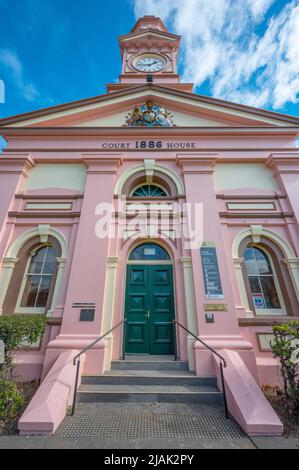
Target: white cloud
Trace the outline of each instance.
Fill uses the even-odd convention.
[[[0,103],[4,103],[5,101],[5,88],[4,81],[0,79]]]
[[[299,0],[287,0],[270,20],[265,16],[276,0],[204,0],[134,0],[135,16],[139,17],[148,14],[159,16],[168,24],[170,30],[182,35],[181,60],[183,67],[183,80],[193,82],[198,87],[205,83],[213,96],[224,99],[260,107],[270,106],[280,110],[287,102],[299,102]]]
[[[274,0],[246,0],[250,8],[252,15],[257,19],[258,19],[264,15],[265,13],[270,7],[274,2]]]
[[[8,78],[12,80],[18,91],[24,98],[26,100],[32,102],[40,95],[36,88],[34,84],[25,78],[23,66],[16,52],[10,49],[0,49],[0,63],[6,72]]]

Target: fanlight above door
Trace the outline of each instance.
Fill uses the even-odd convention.
[[[167,195],[166,191],[162,188],[156,185],[145,184],[145,185],[140,186],[133,191],[132,196],[133,197],[147,198],[148,197],[167,197]]]

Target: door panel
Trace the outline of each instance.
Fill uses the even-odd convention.
[[[174,307],[172,266],[148,266],[151,272],[150,279],[151,279],[150,286],[151,291],[150,296],[150,353],[158,355],[169,355],[174,354],[173,335],[174,328],[172,322],[175,317],[174,314]]]
[[[173,336],[174,330],[172,321],[175,317],[174,312],[173,280],[172,271],[172,266],[150,265],[141,266],[129,265],[127,269],[126,295],[125,316],[127,320],[126,328],[125,349],[125,353],[140,354],[166,355],[174,354]]]
[[[146,317],[148,309],[148,294],[147,279],[148,273],[145,266],[128,266],[127,273],[126,294],[125,317],[127,320],[126,326],[125,351],[127,353],[142,354],[147,354],[149,350],[149,322],[147,317]]]

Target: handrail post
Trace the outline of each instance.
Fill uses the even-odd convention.
[[[71,416],[73,416],[75,412],[76,404],[77,391],[78,385],[79,376],[80,366],[80,357],[77,362],[76,376],[75,381],[73,397],[73,401],[72,405]]]
[[[173,330],[174,345],[175,361],[177,361],[178,357],[177,339],[176,332],[177,334],[177,331],[176,322],[177,321],[173,320],[173,324],[174,332]]]
[[[75,411],[76,405],[77,390],[78,386],[80,367],[80,360],[81,356],[89,350],[93,348],[96,344],[117,328],[126,323],[126,320],[123,320],[101,336],[94,341],[88,346],[81,350],[73,359],[73,364],[75,367],[77,363],[77,365],[75,382],[74,389],[73,400],[71,412],[71,416],[73,416]]]
[[[225,414],[227,419],[230,419],[230,415],[229,415],[227,399],[225,383],[223,368],[223,365],[221,360],[220,363],[220,370],[222,386],[223,396],[224,402]]]
[[[126,326],[126,319],[124,319],[124,325],[123,340],[123,360],[125,360],[125,356],[126,340],[126,335],[127,331]]]
[[[220,370],[222,386],[223,395],[225,411],[226,418],[229,419],[230,417],[228,407],[226,391],[225,384],[223,368],[223,366],[226,367],[227,365],[225,358],[219,354],[219,353],[206,343],[197,336],[175,320],[172,322],[174,323],[184,330],[203,345],[216,356],[219,358],[220,362]]]

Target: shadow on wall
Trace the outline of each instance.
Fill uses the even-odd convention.
[[[1,135],[0,136],[0,154],[2,153],[7,144],[7,143]]]

